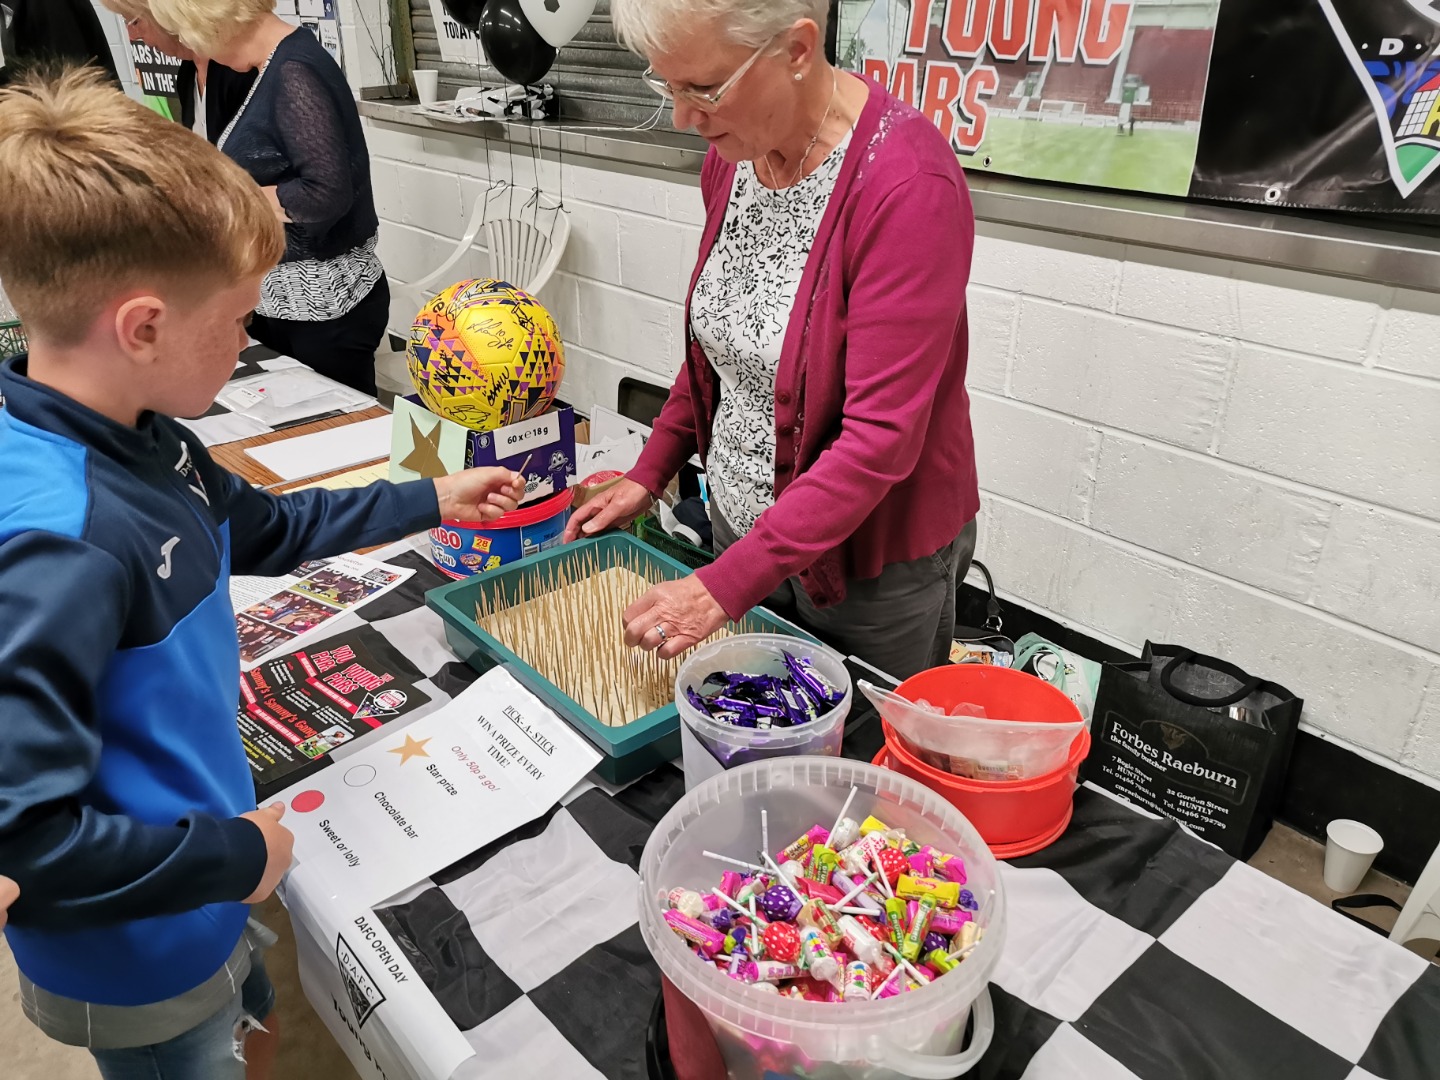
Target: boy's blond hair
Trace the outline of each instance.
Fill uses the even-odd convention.
[[[270,270],[284,253],[284,230],[270,204],[252,178],[203,139],[125,96],[94,69],[73,69],[51,79],[36,74],[0,93],[0,272],[0,278],[30,335],[58,345],[74,345],[85,337],[101,309],[122,290],[156,283],[191,292],[227,287]]]
[[[174,35],[186,46],[208,56],[212,55],[253,22],[274,10],[276,0],[150,0],[149,7],[157,23]]]

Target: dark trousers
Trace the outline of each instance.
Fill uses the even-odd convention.
[[[956,539],[932,555],[909,562],[886,565],[877,579],[847,582],[847,599],[824,610],[814,606],[797,578],[787,579],[763,604],[783,618],[789,618],[847,655],[853,655],[898,680],[948,663],[955,624],[955,594],[957,584],[968,571],[976,546],[977,526],[974,520],[965,525]],[[739,538],[712,503],[710,513],[717,556]]]
[[[319,322],[288,320],[255,315],[249,329],[252,336],[267,347],[295,359],[323,375],[372,396],[376,393],[374,358],[388,326],[390,293],[387,280],[382,276],[366,297],[352,310],[335,319]]]

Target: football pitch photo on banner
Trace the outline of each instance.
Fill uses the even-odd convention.
[[[1219,0],[912,0],[839,0],[838,53],[840,65],[874,79],[937,123],[967,169],[1066,183],[1176,195],[1187,195],[1195,160]]]

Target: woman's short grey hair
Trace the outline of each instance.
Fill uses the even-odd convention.
[[[814,20],[823,32],[827,23],[829,0],[612,0],[611,16],[619,40],[635,52],[648,56],[672,46],[701,27],[717,26],[725,36],[737,44],[756,49],[804,18]]]

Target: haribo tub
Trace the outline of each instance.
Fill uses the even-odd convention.
[[[1005,941],[1005,902],[996,862],[972,825],[946,801],[915,782],[891,772],[844,759],[808,756],[771,759],[729,770],[689,792],[656,826],[641,858],[641,933],[665,977],[705,1014],[732,1078],[760,1080],[766,1073],[823,1078],[939,1078],[959,1075],[981,1058],[993,1034],[993,1017],[986,985]],[[733,932],[720,944],[701,932],[684,937],[675,915],[696,902],[684,892],[705,894],[731,870],[730,886],[757,873],[714,857],[767,866],[772,859],[782,875],[794,872],[780,856],[845,818],[876,824],[932,853],[929,881],[907,883],[915,908],[941,912],[949,951],[918,979],[906,968],[888,984],[868,981],[862,994],[851,957],[842,976],[821,960],[821,980],[806,972],[788,984],[813,991],[809,999],[776,992],[783,979],[764,987],[778,972],[774,968],[740,969],[740,964],[783,963],[766,957],[762,929],[757,961],[749,952],[735,965]],[[793,925],[800,940],[799,966],[819,956],[801,923],[790,924],[779,910],[771,925]],[[898,951],[911,967],[922,968],[927,940]],[[947,855],[963,862],[964,885],[945,877]],[[924,902],[924,894],[938,887],[954,908]],[[961,1045],[973,1006],[976,1022],[968,1048]],[[703,952],[712,946],[730,961],[707,960]],[[858,984],[847,1001],[843,988],[852,976]],[[775,946],[788,957],[790,942],[779,939]],[[906,899],[905,921],[912,923],[911,898]],[[852,877],[856,885],[876,870]]]

